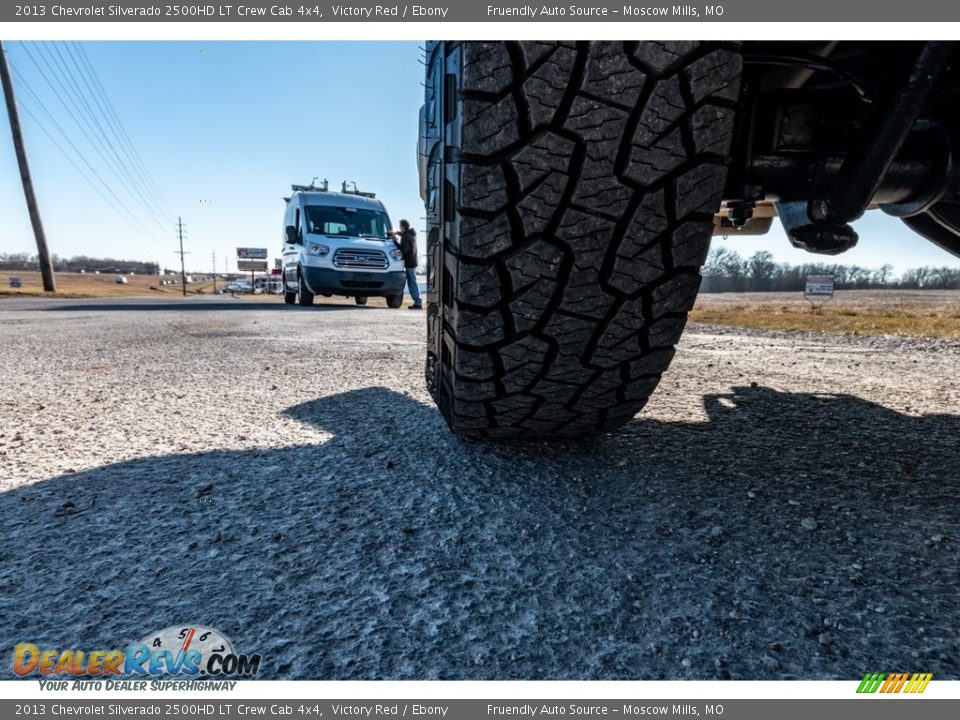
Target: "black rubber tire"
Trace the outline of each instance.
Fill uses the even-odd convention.
[[[466,42],[429,44],[424,119],[428,237],[428,387],[453,431],[474,437],[579,436],[618,427],[642,409],[670,362],[700,284],[699,270],[709,249],[713,217],[722,201],[740,86],[741,60],[736,44],[684,42]]]
[[[386,301],[388,308],[393,309],[397,309],[402,306],[403,298],[403,294],[393,295],[386,296]]]
[[[314,295],[307,287],[302,275],[298,273],[298,303],[302,306],[312,306],[314,301]]]
[[[297,296],[297,292],[284,291],[284,300],[285,304],[291,305],[296,303]]]
[[[357,306],[363,306],[367,304],[368,298],[365,296],[356,296],[354,299]]]

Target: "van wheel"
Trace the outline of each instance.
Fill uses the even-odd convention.
[[[291,292],[284,290],[284,303],[290,305],[295,304],[297,296],[297,292]]]
[[[358,296],[354,298],[355,300],[356,305],[361,306],[363,306],[367,304],[368,298],[364,296]]]
[[[386,301],[388,308],[397,309],[401,307],[403,299],[403,295],[391,295],[386,297]]]
[[[423,167],[428,226],[427,386],[451,428],[464,435],[503,437],[575,437],[616,428],[631,419],[645,404],[669,364],[694,301],[724,188],[739,98],[741,59],[736,43],[652,42],[445,42],[428,44]]]
[[[312,306],[314,299],[314,294],[309,291],[303,278],[302,274],[298,274],[298,286],[299,304],[302,306]]]

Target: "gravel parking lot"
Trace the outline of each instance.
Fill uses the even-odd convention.
[[[302,308],[246,299],[197,298],[189,300],[0,300],[0,596],[0,653],[8,659],[18,641],[63,648],[118,648],[168,626],[194,622],[223,631],[241,652],[263,654],[263,677],[287,679],[704,679],[859,678],[869,672],[932,672],[938,680],[960,676],[960,344],[788,334],[691,325],[670,371],[645,412],[622,432],[572,443],[487,444],[452,437],[426,393],[422,377],[425,331],[423,314],[349,305]]]

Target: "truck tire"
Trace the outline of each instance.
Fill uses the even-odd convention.
[[[300,306],[312,306],[314,301],[314,295],[308,288],[301,273],[298,273],[298,301]]]
[[[468,436],[517,437],[572,437],[617,428],[643,408],[668,366],[696,295],[712,232],[713,216],[722,201],[740,87],[741,61],[736,44],[684,42],[440,42],[428,44],[426,98],[421,121],[421,173],[428,225],[428,387],[452,430]]]
[[[402,306],[403,298],[403,294],[387,295],[386,298],[386,303],[389,309],[397,309]]]
[[[355,296],[355,304],[359,306],[363,306],[367,305],[368,299],[366,296]]]
[[[284,290],[284,303],[290,305],[295,304],[297,297],[297,292],[291,292]]]

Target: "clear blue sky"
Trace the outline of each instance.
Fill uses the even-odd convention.
[[[77,254],[151,260],[178,267],[174,226],[178,213],[188,227],[187,268],[209,271],[211,252],[216,250],[220,272],[226,256],[235,271],[236,246],[268,247],[271,257],[279,257],[283,203],[292,183],[308,184],[315,175],[329,180],[333,190],[344,180],[356,181],[360,189],[376,192],[395,222],[406,216],[417,229],[423,226],[416,162],[416,146],[423,71],[417,43],[249,42],[137,42],[86,42],[82,44],[126,130],[172,213],[156,223],[145,218],[147,213],[94,150],[58,98],[30,57],[34,57],[58,90],[56,68],[73,67],[61,42],[62,65],[56,65],[54,44],[7,42],[8,58],[114,191],[160,241],[152,240],[121,217],[80,175],[26,112],[20,112],[50,250],[67,257]],[[35,251],[5,113],[0,113],[0,161],[3,170],[0,185],[0,251]],[[15,75],[19,95],[63,146],[68,146]],[[117,165],[108,148],[103,153]],[[87,131],[96,140],[95,125]]]
[[[211,251],[216,251],[220,272],[227,257],[234,271],[236,246],[269,247],[271,258],[280,255],[282,200],[291,183],[307,183],[315,176],[329,179],[332,188],[349,179],[382,198],[394,222],[407,216],[418,229],[423,227],[415,154],[423,69],[417,43],[399,42],[85,42],[81,44],[133,144],[165,200],[170,213],[154,222],[91,145],[60,98],[71,94],[60,89],[58,78],[72,89],[65,67],[77,73],[80,52],[61,43],[6,43],[9,60],[22,77],[14,76],[23,102],[67,150],[69,145],[39,108],[26,86],[32,89],[111,189],[157,238],[152,239],[123,219],[80,175],[27,112],[21,115],[51,252],[67,257],[78,254],[158,261],[166,267],[177,267],[174,221],[180,214],[187,226],[187,269],[209,271]],[[835,260],[876,268],[889,261],[898,272],[919,265],[960,265],[960,260],[909,232],[899,221],[874,212],[857,224],[861,245]],[[0,252],[35,251],[5,116],[0,122]],[[830,259],[791,249],[777,222],[768,236],[715,238],[746,256],[762,248],[772,251],[777,260],[797,263]],[[75,160],[109,198],[85,163]],[[85,121],[86,130],[95,140],[99,129]],[[48,85],[34,59],[54,84]],[[103,153],[114,162],[109,146]],[[153,194],[143,191],[152,206]]]

